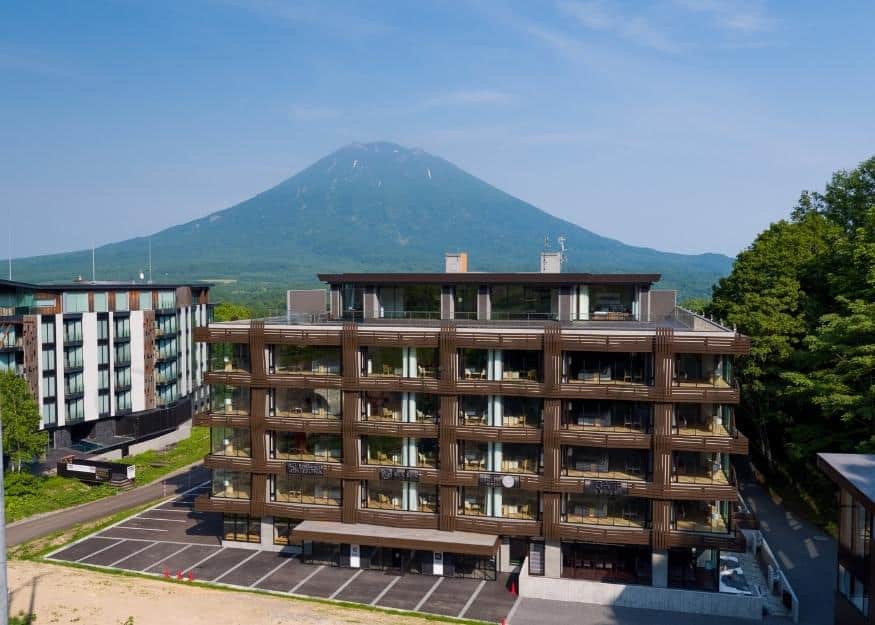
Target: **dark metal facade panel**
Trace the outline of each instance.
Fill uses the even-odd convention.
[[[150,409],[155,408],[157,404],[156,395],[156,388],[155,371],[157,360],[156,334],[155,315],[154,310],[145,310],[143,314],[144,365],[144,379],[145,409]]]
[[[485,285],[492,284],[510,284],[572,286],[583,284],[630,284],[649,285],[662,279],[660,274],[602,274],[582,273],[490,272],[460,272],[456,273],[362,273],[318,274],[319,279],[330,284],[390,285],[395,284],[440,284],[444,285],[463,284]]]

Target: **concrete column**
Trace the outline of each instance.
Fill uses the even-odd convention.
[[[507,573],[513,572],[513,568],[510,564],[510,539],[507,537],[503,537],[499,546],[499,559],[498,566],[500,572]]]
[[[654,549],[652,552],[652,586],[663,588],[667,587],[668,577],[668,552],[666,549],[660,550]]]
[[[561,544],[559,540],[546,540],[544,552],[544,571],[545,577],[556,578],[561,578],[561,573],[562,560],[561,553]]]
[[[260,539],[260,545],[262,549],[274,550],[274,524],[273,517],[266,516],[261,518],[260,531],[261,534]]]

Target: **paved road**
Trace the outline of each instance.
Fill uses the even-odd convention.
[[[761,530],[783,568],[800,601],[800,625],[832,625],[836,574],[836,541],[818,528],[781,507],[766,491],[751,479],[744,479],[739,485],[741,492],[759,520]]]
[[[9,546],[20,544],[79,524],[96,520],[161,498],[164,494],[164,487],[161,481],[154,483],[72,508],[64,509],[16,522],[6,526],[6,539]],[[209,479],[209,470],[199,464],[193,467],[182,470],[165,478],[167,495],[181,492]]]

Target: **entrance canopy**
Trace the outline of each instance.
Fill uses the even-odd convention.
[[[494,556],[499,542],[499,536],[471,532],[389,527],[369,524],[350,524],[335,522],[306,520],[297,525],[292,532],[292,540],[308,540],[317,542],[346,543],[373,546],[457,553],[484,556]]]

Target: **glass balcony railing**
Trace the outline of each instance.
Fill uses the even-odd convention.
[[[650,430],[651,416],[651,407],[647,404],[639,403],[584,400],[565,403],[562,426],[567,429],[593,430],[611,432],[646,432]]]
[[[649,459],[646,452],[627,450],[618,451],[586,447],[565,447],[565,453],[564,474],[573,477],[580,477],[602,479],[633,480],[645,480],[649,472]]]
[[[616,496],[599,496],[576,494],[568,494],[565,499],[562,518],[562,522],[585,525],[624,527],[642,529],[649,526],[649,506],[647,500],[639,498]]]
[[[671,526],[673,530],[691,532],[705,533],[726,534],[730,532],[730,519],[729,502],[675,501],[672,505],[672,517]]]

